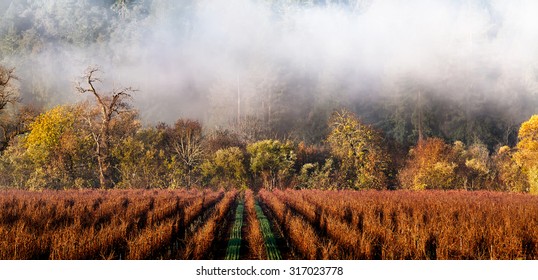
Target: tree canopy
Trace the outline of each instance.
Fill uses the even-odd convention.
[[[338,158],[340,166],[339,170],[344,178],[346,178],[344,184],[360,189],[379,189],[386,188],[388,181],[387,174],[390,160],[382,145],[383,138],[379,132],[370,126],[363,123],[351,112],[344,110],[345,111],[335,112],[329,121],[331,130],[327,138],[333,154]]]
[[[517,145],[517,151],[514,156],[514,157],[518,164],[522,167],[528,178],[530,186],[530,192],[534,193],[538,193],[538,115],[533,115],[530,119],[522,124],[518,135],[519,141]]]
[[[277,140],[267,139],[269,140],[262,140],[248,145],[247,150],[250,155],[250,169],[253,173],[262,177],[264,187],[271,189],[282,184],[286,178],[291,173],[296,157],[291,143],[283,143]]]

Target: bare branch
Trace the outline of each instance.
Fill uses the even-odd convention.
[[[16,80],[19,78],[14,75],[14,68],[8,69],[0,65],[0,111],[5,108],[9,104],[14,104],[20,101],[18,94],[18,90],[11,84],[12,80]]]
[[[96,146],[96,155],[98,162],[100,181],[101,188],[110,188],[113,184],[112,180],[114,168],[111,161],[111,134],[110,130],[115,116],[125,112],[129,105],[124,99],[131,98],[131,93],[137,91],[129,87],[118,89],[114,89],[110,92],[99,92],[96,85],[103,82],[97,75],[100,71],[98,67],[89,67],[82,78],[85,85],[83,86],[80,81],[77,84],[76,88],[79,93],[83,94],[88,93],[94,96],[101,114],[101,119],[96,128],[92,130],[93,124],[92,118],[88,116],[87,120]]]

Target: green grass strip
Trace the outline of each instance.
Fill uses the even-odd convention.
[[[281,254],[276,245],[276,240],[271,230],[270,223],[266,216],[264,214],[262,210],[257,201],[256,201],[255,205],[255,209],[258,220],[259,220],[261,229],[265,244],[267,255],[268,260],[281,260],[282,258]]]
[[[243,222],[244,202],[240,201],[237,207],[235,216],[235,220],[229,240],[226,252],[225,260],[238,260],[240,256],[241,238],[241,231]]]

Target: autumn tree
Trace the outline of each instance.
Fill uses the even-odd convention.
[[[64,146],[65,139],[70,138],[70,133],[74,131],[73,128],[75,118],[74,113],[65,106],[58,106],[38,116],[34,122],[30,124],[30,132],[26,139],[27,152],[36,163],[40,164],[44,164],[56,156],[53,154],[61,153],[66,150]]]
[[[225,129],[217,129],[210,132],[205,138],[206,145],[205,146],[208,153],[212,154],[219,150],[228,148],[233,147],[238,147],[242,149],[246,149],[246,143],[243,141],[241,141],[239,134],[233,132],[233,131]]]
[[[81,187],[87,183],[91,182],[92,173],[88,170],[92,164],[90,151],[92,144],[88,133],[83,128],[82,107],[65,105],[55,107],[39,115],[29,126],[29,132],[21,143],[27,150],[17,156],[21,159],[14,160],[14,155],[10,155],[15,164],[23,163],[25,157],[29,160],[26,164],[30,175],[27,179],[26,184],[28,188],[65,188],[77,185]]]
[[[464,178],[464,187],[471,190],[482,189],[490,189],[494,188],[493,183],[495,175],[493,163],[489,154],[489,151],[485,144],[477,142],[468,147],[463,154],[464,158],[460,160],[462,164],[464,162],[465,169],[462,170]]]
[[[89,94],[93,96],[96,102],[100,117],[96,119],[88,118],[88,121],[96,147],[95,153],[97,158],[98,164],[99,177],[100,187],[107,189],[113,187],[113,172],[111,150],[111,125],[114,120],[123,114],[129,111],[130,107],[127,101],[135,90],[130,87],[118,89],[113,89],[110,91],[103,91],[95,87],[103,81],[98,77],[100,70],[96,67],[91,67],[87,69],[82,82],[78,83],[76,87],[77,91],[82,94]]]
[[[19,188],[24,188],[28,187],[26,183],[28,179],[34,170],[34,164],[27,153],[26,142],[26,134],[30,132],[30,125],[34,120],[38,114],[37,110],[30,106],[22,106],[15,111],[9,118],[5,118],[0,124],[0,128],[3,134],[2,138],[0,138],[0,175],[0,185]]]
[[[339,176],[345,186],[361,189],[380,189],[387,188],[388,176],[387,176],[390,158],[382,146],[383,139],[380,133],[370,126],[364,124],[351,112],[344,110],[342,111],[333,113],[329,124],[331,131],[327,138],[332,154],[339,160]]]
[[[130,127],[131,133],[123,133],[128,137],[123,137],[114,148],[113,155],[117,163],[117,168],[121,180],[116,186],[124,188],[136,187],[134,188],[171,188],[178,187],[179,184],[174,180],[177,166],[173,162],[172,158],[174,154],[168,144],[167,133],[169,126],[164,123],[160,123],[152,127],[140,128]]]
[[[262,140],[248,145],[247,150],[250,155],[250,170],[256,175],[261,175],[263,186],[268,189],[272,189],[277,186],[281,186],[285,179],[291,174],[296,157],[291,143],[282,143],[277,140]]]
[[[405,165],[398,175],[399,182],[403,188],[416,190],[433,189],[451,189],[456,188],[459,184],[456,174],[458,165],[455,156],[456,156],[452,147],[441,139],[437,138],[427,138],[416,145],[409,153],[409,157]],[[463,143],[459,142],[454,149],[458,150],[464,150]]]
[[[519,141],[517,145],[517,151],[514,155],[514,158],[523,171],[527,176],[528,181],[531,193],[538,193],[538,115],[533,115],[530,119],[522,124],[518,134]]]
[[[492,158],[493,164],[494,164],[496,188],[499,190],[515,192],[529,192],[529,183],[526,175],[521,168],[514,159],[515,149],[511,148],[507,146],[501,146]]]

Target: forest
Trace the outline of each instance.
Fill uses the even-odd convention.
[[[327,123],[328,133],[323,141],[311,144],[291,138],[268,138],[261,123],[240,123],[242,130],[223,129],[207,130],[198,120],[181,118],[172,124],[143,125],[138,112],[130,103],[137,91],[130,88],[103,90],[99,87],[101,80],[99,68],[89,68],[82,80],[75,88],[80,94],[90,95],[93,100],[61,105],[39,112],[25,105],[3,126],[6,142],[2,150],[0,170],[4,173],[0,182],[3,186],[22,189],[119,188],[152,188],[211,187],[228,189],[253,187],[270,189],[287,187],[333,189],[349,188],[356,189],[440,189],[495,190],[536,193],[538,189],[537,179],[538,165],[536,161],[538,121],[536,114],[520,126],[517,147],[501,146],[491,153],[486,144],[479,142],[468,145],[459,140],[449,144],[439,137],[426,137],[420,130],[416,144],[408,149],[373,126],[362,122],[357,115],[345,109],[333,112]],[[13,69],[1,68],[1,95],[4,107],[21,105],[17,90],[11,83],[17,79]]]
[[[533,17],[520,8],[491,1],[444,1],[434,4],[423,1],[388,5],[374,1],[260,1],[234,0],[227,4],[210,1],[161,2],[148,0],[132,1],[1,1],[0,6],[0,183],[3,188],[33,189],[126,188],[179,188],[188,187],[240,188],[399,189],[452,189],[538,192],[538,117],[534,116],[538,103],[535,42],[538,37],[534,30],[522,27]]]

